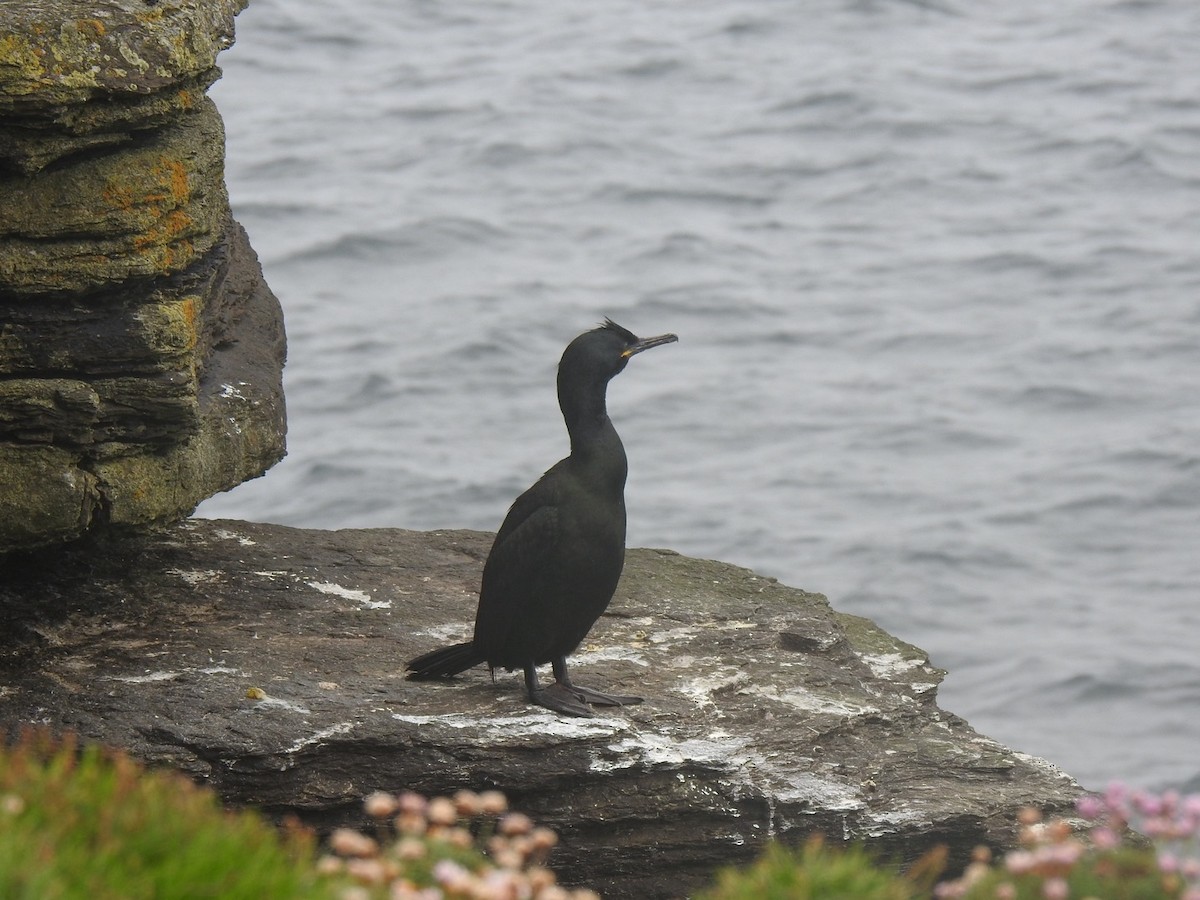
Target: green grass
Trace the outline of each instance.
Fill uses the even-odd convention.
[[[251,812],[225,812],[212,792],[199,788],[179,775],[146,770],[125,755],[90,746],[80,750],[70,738],[60,742],[32,732],[10,747],[0,747],[0,897],[12,900],[190,900],[290,897],[334,897],[331,885],[319,881],[313,869],[314,840],[298,831],[282,833]]]
[[[772,843],[758,860],[747,868],[725,870],[719,873],[715,886],[699,896],[699,900],[827,900],[831,898],[854,898],[858,900],[908,900],[923,895],[916,884],[877,865],[864,849],[857,847],[830,849],[819,838],[811,839],[799,849],[793,850]]]

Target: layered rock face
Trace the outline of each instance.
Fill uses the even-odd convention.
[[[224,135],[220,116],[204,91],[219,75],[215,56],[232,42],[234,17],[246,0],[151,4],[138,0],[52,2],[4,7],[5,26],[0,39],[0,552],[71,540],[100,525],[139,525],[185,517],[203,499],[262,473],[284,454],[285,421],[281,377],[285,346],[281,312],[242,229],[231,218],[224,182]]]

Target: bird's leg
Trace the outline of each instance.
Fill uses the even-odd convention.
[[[643,702],[643,698],[635,696],[621,695],[611,695],[573,684],[568,676],[565,655],[552,660],[553,671],[557,684],[581,701],[595,705],[608,706],[621,706],[637,704]]]
[[[558,681],[546,688],[539,687],[535,664],[531,662],[524,666],[525,681],[530,702],[558,712],[579,717],[594,717],[592,712],[582,701],[575,691],[563,685]]]

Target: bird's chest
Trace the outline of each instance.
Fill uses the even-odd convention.
[[[623,495],[590,491],[580,491],[560,508],[560,526],[563,540],[559,543],[568,558],[564,563],[585,568],[615,564],[619,567],[623,554],[626,532],[626,514]]]

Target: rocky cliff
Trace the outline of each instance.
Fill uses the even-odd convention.
[[[553,862],[566,878],[616,897],[676,897],[703,884],[718,865],[750,859],[770,837],[795,842],[818,830],[834,840],[860,840],[891,858],[910,859],[944,842],[960,863],[977,843],[1010,846],[1017,812],[1027,804],[1063,811],[1081,793],[1076,783],[1045,762],[1000,746],[936,704],[942,674],[919,649],[890,637],[865,619],[835,613],[824,599],[736,567],[659,550],[632,550],[613,605],[571,662],[578,683],[643,695],[645,704],[572,720],[527,704],[519,675],[474,670],[442,684],[404,680],[405,659],[469,633],[489,535],[474,532],[310,531],[238,522],[191,520],[154,535],[109,545],[9,555],[0,572],[0,614],[12,629],[0,648],[0,730],[32,722],[72,730],[206,780],[230,803],[256,805],[275,815],[294,811],[321,828],[358,821],[361,797],[375,789],[448,793],[462,787],[503,789],[517,806],[562,833]]]
[[[156,3],[128,0],[85,3],[51,0],[35,4],[5,4],[0,42],[0,551],[70,540],[100,525],[137,525],[181,519],[206,497],[260,474],[284,454],[285,421],[281,374],[285,349],[282,316],[243,231],[231,218],[224,184],[222,119],[204,91],[218,77],[215,56],[232,41],[233,19],[245,0]]]

